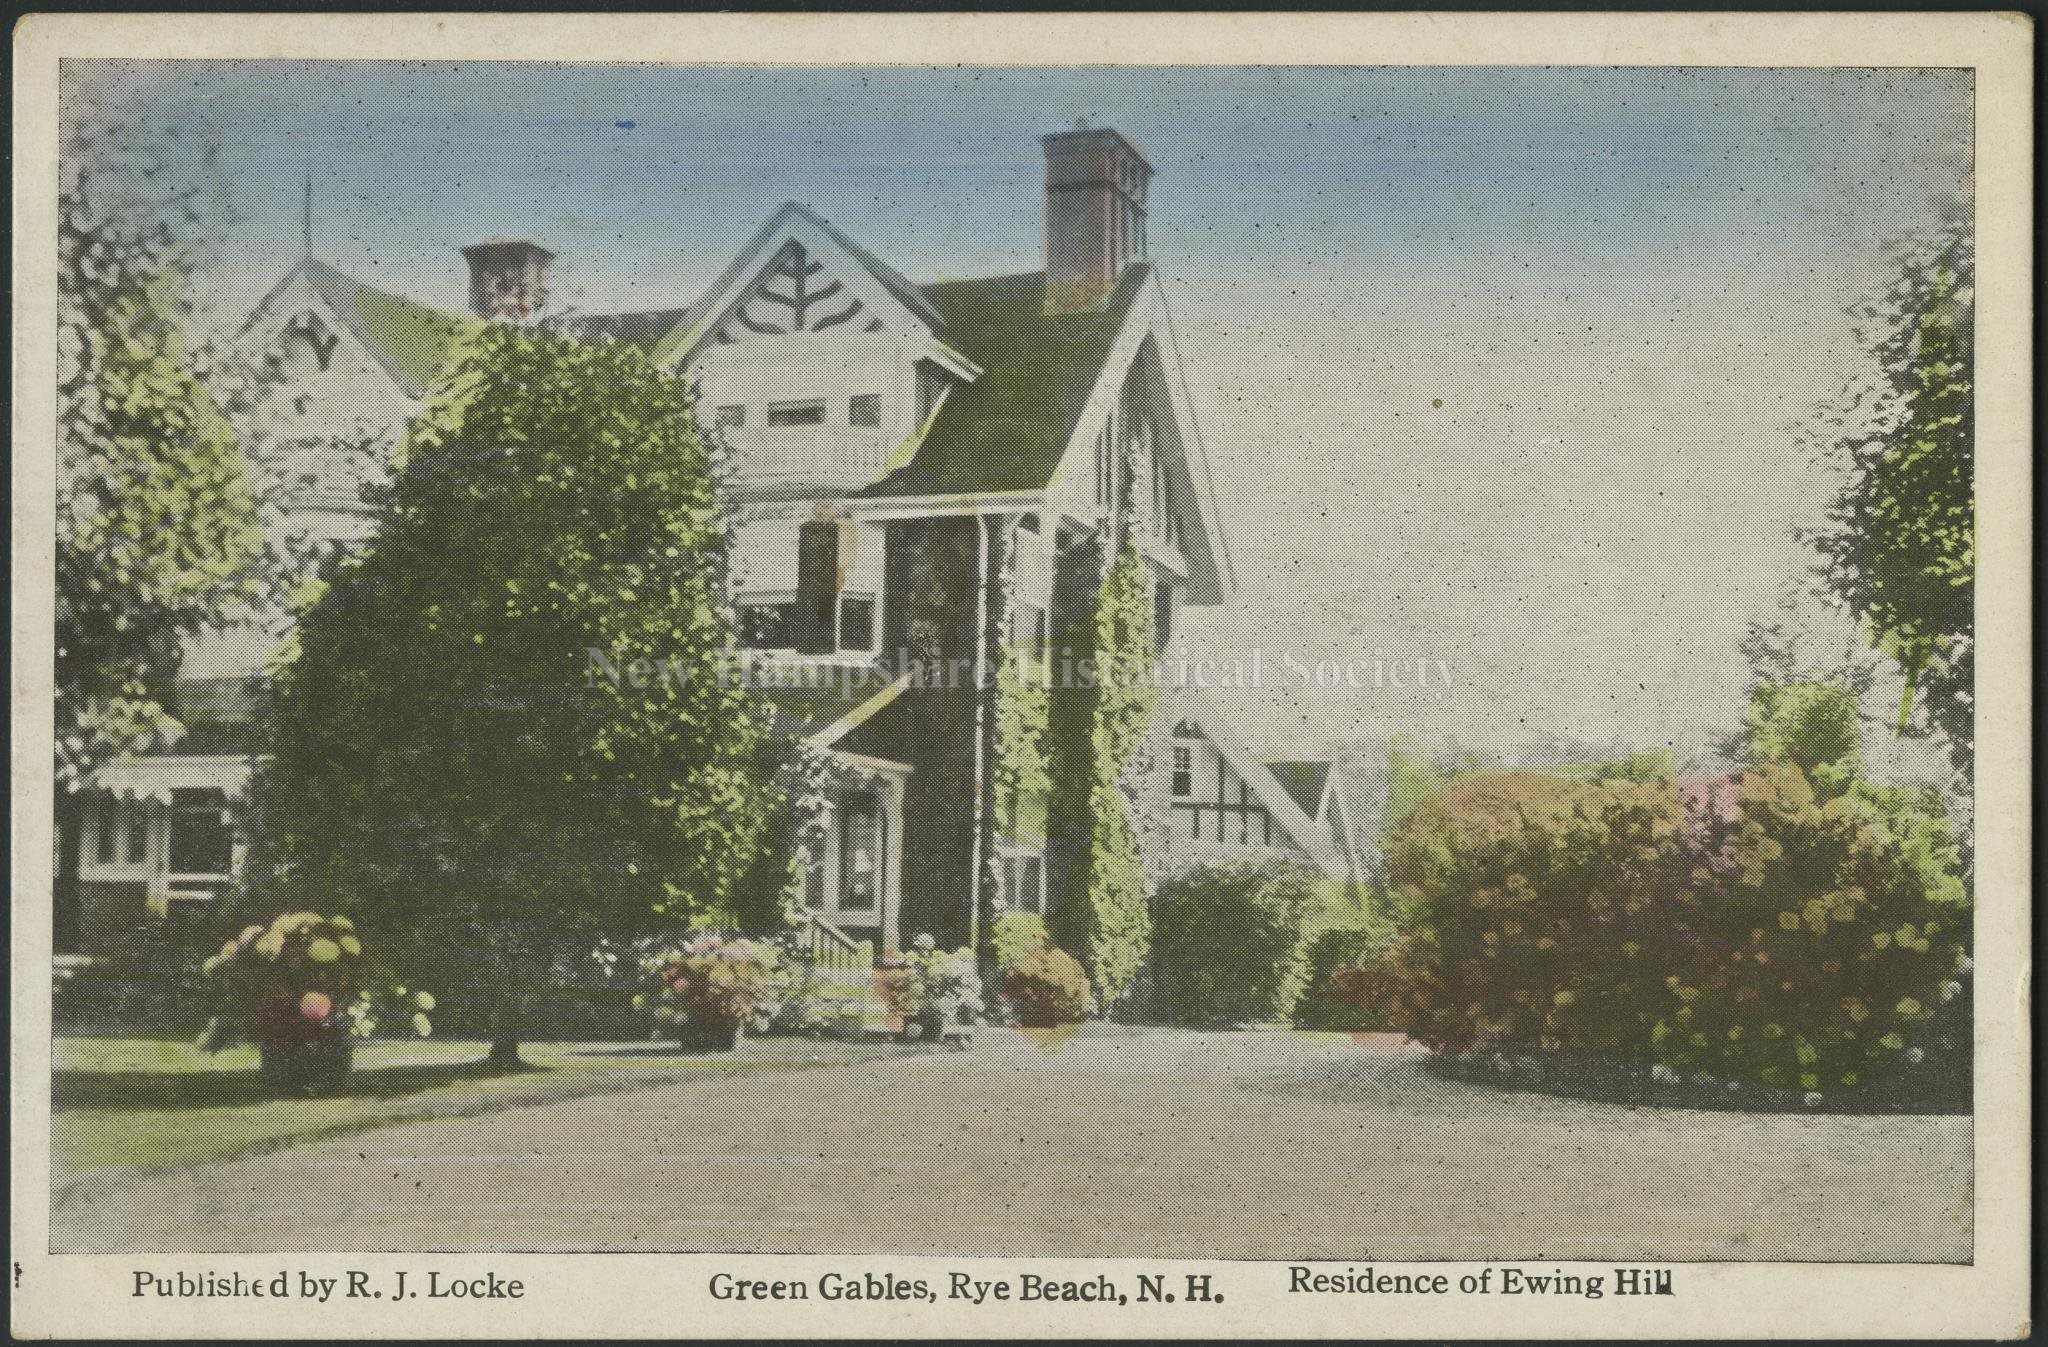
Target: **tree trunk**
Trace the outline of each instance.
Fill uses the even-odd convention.
[[[491,1068],[499,1070],[511,1070],[521,1068],[524,1064],[520,1056],[520,1038],[515,1032],[501,1031],[493,1038],[487,1061]]]

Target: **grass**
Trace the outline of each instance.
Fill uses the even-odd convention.
[[[256,1049],[244,1046],[210,1056],[183,1042],[133,1038],[59,1038],[53,1057],[53,1177],[59,1185],[93,1170],[179,1166],[251,1154],[402,1122],[465,1116],[739,1072],[802,1069],[862,1062],[903,1052],[896,1044],[783,1038],[746,1039],[735,1052],[686,1056],[659,1044],[537,1043],[523,1046],[524,1071],[494,1072],[481,1063],[488,1046],[480,1042],[418,1040],[358,1043],[353,1074],[338,1094],[314,1098],[275,1098],[258,1075]]]

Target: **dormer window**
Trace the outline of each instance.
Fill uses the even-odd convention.
[[[798,427],[823,425],[825,418],[825,403],[821,398],[798,401],[770,402],[767,408],[767,424],[771,427]]]
[[[875,428],[881,425],[881,400],[879,394],[862,394],[852,396],[849,401],[848,424],[853,427]]]

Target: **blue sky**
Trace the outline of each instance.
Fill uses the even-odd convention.
[[[464,301],[459,246],[491,233],[532,235],[561,253],[558,299],[588,309],[674,306],[694,298],[777,203],[806,201],[916,280],[1036,269],[1043,134],[1086,118],[1134,136],[1157,167],[1150,236],[1171,295],[1243,587],[1240,604],[1195,628],[1219,656],[1248,648],[1449,660],[1455,687],[1448,697],[1306,692],[1242,698],[1246,716],[1274,743],[1390,732],[1504,741],[1549,729],[1653,743],[1733,722],[1743,679],[1733,643],[1800,559],[1785,532],[1826,494],[1784,427],[1858,367],[1841,309],[1881,280],[1886,241],[1922,228],[1969,190],[1971,106],[1967,72],[1890,70],[1100,68],[972,70],[604,67],[476,64],[162,62],[68,68],[75,91],[197,129],[220,146],[220,182],[233,207],[210,297],[224,314],[247,306],[298,256],[300,184],[314,174],[316,251],[359,278],[454,308]]]

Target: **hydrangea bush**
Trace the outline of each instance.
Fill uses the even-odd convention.
[[[653,990],[635,998],[635,1006],[649,1011],[661,1030],[685,1041],[730,1041],[744,1030],[765,1028],[776,1010],[772,993],[782,961],[780,951],[771,943],[708,933],[693,937],[679,949],[646,953],[642,965],[655,983]]]
[[[1352,994],[1434,1049],[1586,1050],[1679,1072],[1764,1082],[1819,1098],[1913,1059],[1916,1033],[1967,966],[1970,913],[1945,815],[1933,794],[1857,786],[1824,802],[1797,764],[1778,760],[1726,777],[1690,783],[1567,780],[1524,773],[1492,773],[1454,782],[1415,810],[1390,836],[1386,862],[1401,933],[1382,965],[1346,976]]]

